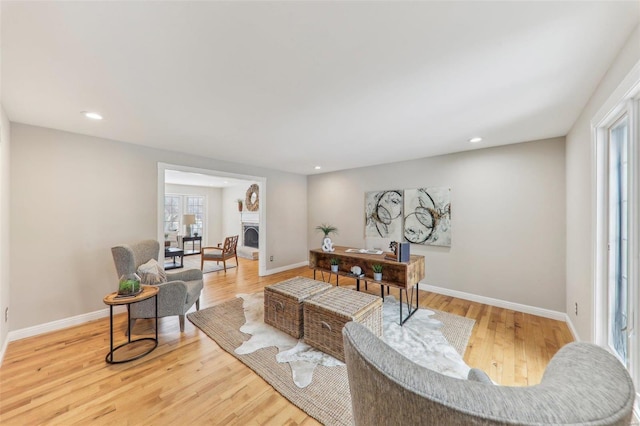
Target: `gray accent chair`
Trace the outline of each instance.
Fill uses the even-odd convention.
[[[158,303],[158,317],[179,315],[180,331],[184,332],[184,322],[185,314],[195,302],[197,311],[199,308],[199,299],[203,286],[202,271],[195,269],[187,269],[177,272],[167,272],[167,282],[159,284]],[[136,272],[139,266],[154,258],[158,262],[160,247],[159,242],[154,240],[146,240],[130,245],[118,245],[111,249],[118,276]],[[129,305],[132,330],[137,318],[154,318],[155,308],[155,302],[153,298]]]
[[[492,384],[449,377],[415,364],[387,345],[361,324],[350,322],[343,329],[344,348],[355,424],[360,425],[508,425],[538,425],[543,424],[566,425],[628,425],[631,420],[635,396],[634,386],[628,372],[616,358],[601,347],[587,343],[570,343],[559,350],[549,363],[539,385],[520,387],[497,386]]]

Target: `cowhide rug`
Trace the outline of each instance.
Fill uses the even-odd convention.
[[[462,357],[447,341],[441,332],[442,322],[429,318],[435,312],[420,308],[403,326],[399,326],[399,302],[392,296],[386,296],[383,306],[383,340],[392,347],[405,356],[420,365],[450,376],[464,379],[468,376],[469,369]],[[234,351],[238,354],[248,354],[265,347],[274,346],[280,350],[275,359],[280,363],[289,362],[294,383],[302,389],[312,383],[314,368],[319,365],[330,366],[345,365],[340,361],[271,326],[264,323],[264,301],[263,292],[251,294],[240,294],[236,296],[243,298],[243,305],[246,321],[239,331],[252,336]],[[403,308],[406,313],[406,304]]]

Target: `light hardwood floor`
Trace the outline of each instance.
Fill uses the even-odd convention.
[[[104,360],[109,344],[109,320],[105,318],[75,327],[9,343],[0,372],[0,425],[47,424],[142,424],[165,425],[183,424],[314,425],[318,423],[289,402],[249,369],[223,350],[187,320],[184,334],[179,332],[177,316],[159,319],[159,347],[146,357],[126,364],[108,365]],[[560,347],[573,340],[565,323],[427,292],[420,292],[420,305],[472,318],[476,322],[464,359],[470,366],[484,369],[498,384],[519,386],[538,383],[549,360]],[[240,259],[240,268],[206,274],[201,309],[234,297],[238,293],[249,293],[261,290],[264,286],[295,276],[312,276],[312,271],[305,267],[265,277],[257,277],[257,261]],[[135,336],[153,332],[151,321],[138,321],[134,332]],[[115,319],[116,335],[122,338],[127,324],[123,313]],[[370,284],[369,290],[378,295],[379,286]],[[339,284],[350,284],[345,277]]]

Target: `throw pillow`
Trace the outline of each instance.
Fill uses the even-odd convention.
[[[156,285],[167,281],[167,277],[165,272],[163,268],[158,263],[155,259],[152,259],[147,262],[139,266],[136,272],[140,278],[142,284],[151,285]]]
[[[479,369],[475,368],[471,368],[468,374],[468,380],[475,381],[487,384],[493,384],[493,382],[487,374],[483,371]]]

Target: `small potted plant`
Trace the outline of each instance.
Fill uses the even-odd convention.
[[[331,271],[333,273],[337,273],[339,269],[339,266],[340,260],[337,258],[334,257],[330,259]]]
[[[381,281],[382,279],[382,272],[383,266],[380,264],[373,264],[372,266],[373,272],[373,276],[375,281]]]
[[[333,244],[329,236],[331,234],[337,234],[339,230],[335,226],[328,224],[322,224],[314,228],[318,231],[321,231],[324,235],[322,245],[322,250],[326,252],[334,252]]]
[[[243,211],[243,199],[240,199],[240,198],[236,200],[238,205],[238,211],[241,212]]]
[[[120,277],[118,291],[118,296],[131,296],[136,295],[142,291],[140,280],[140,278],[137,274],[133,273],[128,273],[130,274],[125,274]]]

